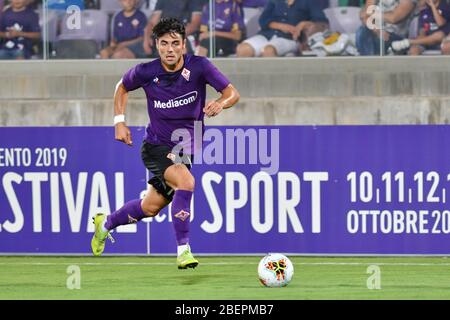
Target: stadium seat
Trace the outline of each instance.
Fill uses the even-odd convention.
[[[80,39],[71,39],[69,40],[60,40],[56,42],[55,49],[55,59],[93,59],[97,58],[97,54],[99,49],[96,40]]]
[[[258,33],[260,29],[259,20],[260,15],[262,14],[263,8],[257,8],[243,7],[244,21],[244,23],[246,27],[246,38],[249,38],[253,36]]]
[[[329,4],[328,7],[331,8],[339,7],[339,0],[329,0]]]
[[[47,10],[47,18],[45,23],[47,24],[48,34],[47,33],[48,38],[48,42],[54,43],[57,39],[59,16],[59,15],[57,10]],[[44,33],[43,35],[44,29],[44,21],[43,12],[42,10],[38,10],[37,12],[39,16],[39,25],[41,29],[42,35],[42,40],[44,40]]]
[[[89,10],[81,11],[81,23],[80,28],[70,28],[70,21],[67,19],[71,16],[65,15],[61,25],[61,32],[56,43],[56,58],[95,58],[97,53],[103,45],[107,42],[108,36],[109,23],[108,22],[109,18],[106,12],[99,10]],[[94,44],[96,48],[94,55],[93,50]],[[74,49],[73,53],[69,52]]]
[[[65,15],[61,25],[61,33],[58,37],[58,40],[83,39],[95,40],[99,43],[107,41],[108,35],[108,16],[105,12],[98,10],[92,10],[88,9],[88,10],[81,11],[81,23],[80,28],[71,28],[68,19],[71,16]]]
[[[362,25],[359,14],[360,14],[360,7],[333,7],[324,9],[324,12],[329,21],[330,30],[334,32],[347,33],[349,34],[356,33],[356,30]]]

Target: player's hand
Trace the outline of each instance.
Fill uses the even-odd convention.
[[[22,37],[23,35],[22,31],[14,30],[11,31],[11,36],[15,38],[16,37]]]
[[[384,31],[382,32],[383,38],[384,41],[389,41],[390,37],[390,34],[388,32]],[[378,29],[372,31],[380,38],[381,36],[381,31]]]
[[[132,146],[131,132],[124,122],[121,122],[115,125],[115,139],[119,141],[123,142],[130,146]]]
[[[299,37],[304,30],[310,27],[313,23],[309,21],[303,21],[294,27],[293,31],[291,31],[293,38],[293,40],[298,40]]]
[[[209,38],[210,37],[209,32],[204,32],[200,33],[199,37],[199,41],[201,41]]]
[[[6,36],[8,39],[15,38],[21,36],[21,32],[13,29],[11,29],[6,32]]]
[[[434,1],[432,0],[426,0],[426,2],[431,8],[436,7]]]
[[[221,103],[215,100],[211,100],[213,101],[209,101],[202,111],[204,111],[206,116],[211,117],[215,116],[220,113],[223,109],[223,107]]]

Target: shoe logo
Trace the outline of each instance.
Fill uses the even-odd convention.
[[[138,221],[138,220],[132,217],[128,214],[128,223],[130,224],[139,222]]]
[[[174,215],[174,217],[175,217],[181,220],[181,221],[185,221],[190,215],[190,213],[183,210],[181,210],[181,211]]]

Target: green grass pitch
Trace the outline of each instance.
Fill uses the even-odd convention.
[[[296,270],[293,279],[286,288],[265,288],[258,281],[256,268],[261,257],[253,256],[237,256],[219,257],[199,256],[200,265],[195,269],[177,270],[174,257],[136,257],[126,256],[120,257],[50,256],[0,256],[0,299],[75,299],[79,300],[92,299],[145,299],[156,300],[160,299],[241,300],[255,299],[260,300],[289,299],[450,299],[450,260],[445,257],[316,257],[290,256]],[[367,272],[370,265],[379,266],[380,289],[368,289],[368,280],[373,274]],[[79,278],[80,289],[68,289],[77,285],[69,266],[80,269]]]

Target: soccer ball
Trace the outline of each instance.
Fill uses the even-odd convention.
[[[287,285],[291,280],[293,276],[294,272],[294,268],[292,263],[285,255],[278,253],[271,253],[262,258],[258,266],[258,273],[259,279],[262,284],[267,287],[283,287]]]

